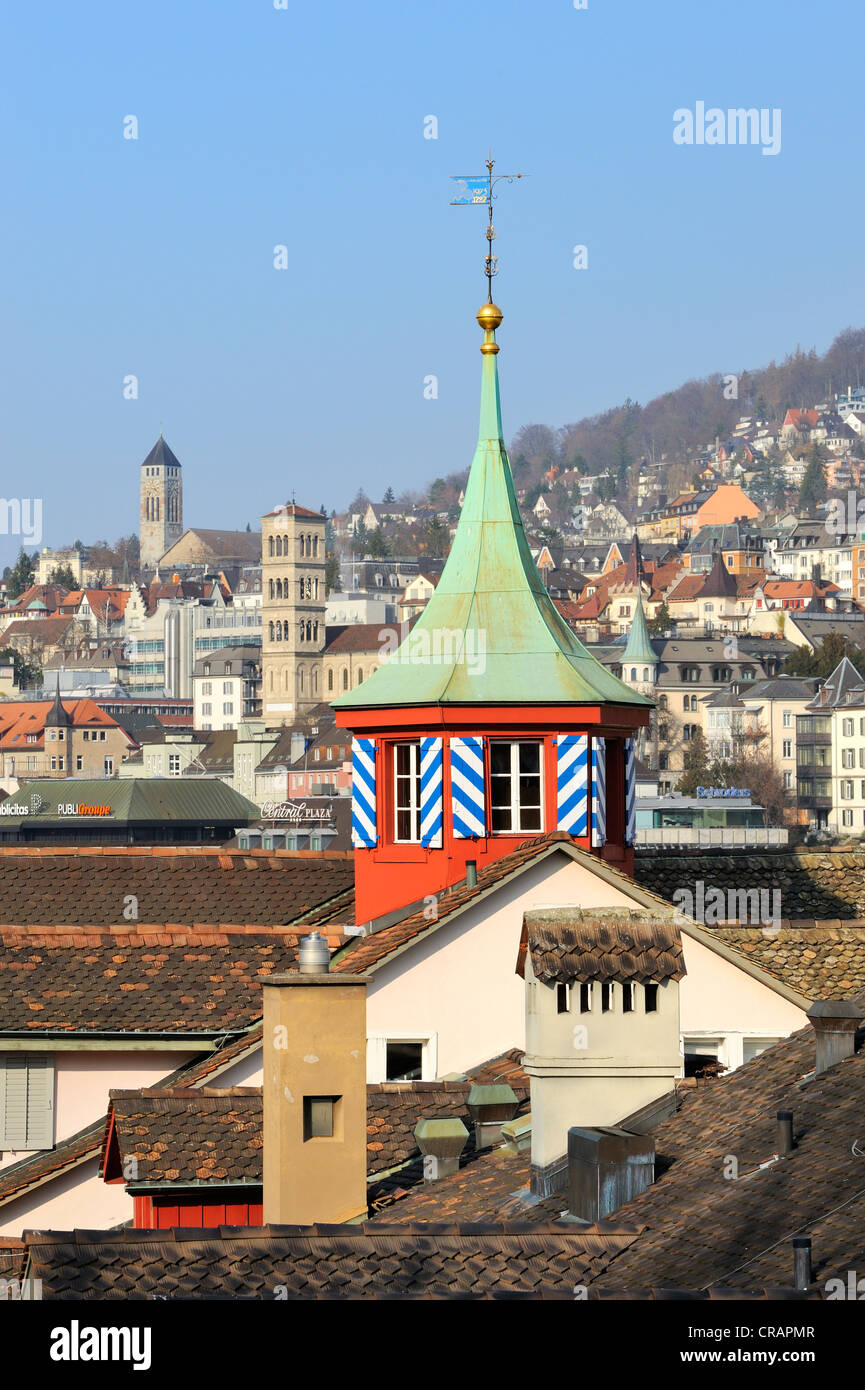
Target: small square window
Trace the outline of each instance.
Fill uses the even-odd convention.
[[[305,1142],[314,1138],[332,1138],[334,1134],[335,1107],[339,1098],[334,1096],[322,1097],[306,1096],[303,1100],[303,1125]]]
[[[422,1079],[423,1045],[422,1041],[388,1041],[386,1045],[386,1081],[410,1081]]]

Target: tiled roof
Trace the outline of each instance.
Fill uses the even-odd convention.
[[[40,645],[48,645],[58,643],[75,623],[73,617],[52,617],[39,619],[15,619],[3,632],[4,646],[15,640],[23,640],[35,642]]]
[[[354,879],[353,857],[345,852],[238,851],[193,847],[74,847],[25,849],[19,846],[0,847],[0,922],[24,925],[72,925],[119,926],[127,932],[140,922],[186,925],[220,922],[284,927],[331,903],[334,913],[349,921]],[[129,922],[123,916],[134,896],[137,921]]]
[[[845,1277],[848,1270],[865,1268],[865,1170],[859,1151],[865,1090],[865,1056],[861,1053],[814,1076],[815,1036],[809,1025],[732,1073],[692,1092],[681,1110],[658,1127],[654,1135],[661,1174],[650,1189],[615,1212],[615,1219],[645,1227],[639,1241],[617,1259],[616,1268],[601,1275],[600,1283],[621,1289],[653,1286],[745,1288],[791,1285],[793,1261],[791,1237],[799,1233],[812,1237],[813,1282],[821,1288],[829,1277]],[[771,1161],[778,1152],[776,1112],[781,1109],[793,1111],[795,1146],[790,1156]]]
[[[435,930],[453,914],[466,907],[512,875],[519,873],[535,860],[557,850],[563,850],[579,862],[591,867],[594,872],[609,876],[626,891],[646,898],[658,906],[663,917],[669,912],[669,905],[626,875],[574,845],[572,837],[565,832],[548,832],[524,842],[511,853],[479,870],[476,887],[458,885],[441,896],[438,901],[438,914],[434,921],[422,911],[415,912],[392,925],[355,939],[335,960],[333,969],[358,972],[373,968],[382,960],[427,933]]]
[[[53,1179],[84,1161],[97,1158],[104,1151],[106,1134],[106,1117],[101,1117],[89,1125],[55,1145],[53,1149],[34,1154],[0,1170],[0,1206],[29,1190]],[[230,1064],[252,1047],[261,1045],[261,1024],[240,1037],[179,1067],[165,1078],[164,1085],[186,1084],[192,1087]]]
[[[240,1032],[262,1014],[261,983],[269,974],[294,968],[300,935],[268,928],[232,926],[194,928],[129,924],[113,928],[0,928],[0,1020],[3,1032],[42,1032],[175,1033]],[[332,950],[342,943],[341,935],[327,937]]]
[[[731,947],[772,975],[811,999],[848,997],[865,989],[865,921],[837,921],[831,924],[822,921],[806,924],[793,924],[781,926],[718,926],[711,929],[712,935]]]
[[[680,980],[685,974],[684,956],[680,934],[672,910],[665,914],[636,909],[601,910],[561,907],[530,910],[525,913],[519,951],[518,973],[523,976],[526,950],[530,953],[534,974],[541,981],[635,980],[639,981]]]
[[[349,654],[380,654],[385,643],[400,642],[404,635],[404,630],[397,624],[383,625],[379,623],[350,624],[338,632],[338,636],[328,639],[323,655],[330,656]]]
[[[182,1086],[129,1090],[110,1090],[109,1129],[112,1115],[125,1174],[129,1157],[137,1161],[133,1184],[176,1182],[262,1183],[262,1094],[260,1088],[237,1087],[221,1089]]]
[[[138,1160],[137,1183],[176,1182],[181,1185],[195,1181],[262,1183],[262,1093],[259,1087],[192,1088],[185,1072],[176,1084],[132,1090],[112,1090],[105,1136],[110,1142],[113,1119],[120,1163],[133,1156]],[[380,1173],[419,1156],[413,1131],[419,1119],[458,1116],[470,1124],[466,1103],[472,1084],[510,1083],[522,1106],[529,1100],[529,1083],[521,1065],[522,1054],[515,1050],[474,1069],[464,1080],[370,1084],[367,1088],[367,1161],[369,1174]],[[103,1163],[111,1163],[107,1151]]]
[[[515,1223],[494,1227],[464,1225],[385,1225],[238,1228],[162,1231],[117,1230],[27,1234],[32,1277],[42,1280],[42,1299],[119,1298],[273,1299],[278,1285],[290,1298],[420,1296],[432,1294],[488,1296],[517,1291],[537,1297],[549,1292],[573,1297],[574,1284],[598,1277],[606,1264],[634,1235],[608,1222],[590,1226],[527,1226]]]

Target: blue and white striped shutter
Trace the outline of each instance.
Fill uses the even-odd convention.
[[[443,822],[443,767],[442,738],[421,738],[420,749],[420,833],[421,845],[432,848],[440,848],[442,844]]]
[[[588,737],[584,735],[559,735],[556,740],[557,750],[557,829],[579,837],[588,834]]]
[[[592,847],[602,847],[606,841],[606,743],[604,739],[592,737],[592,779],[593,785],[592,808]]]
[[[625,739],[625,843],[632,846],[636,841],[635,771],[635,742],[633,738]]]
[[[470,838],[484,836],[486,832],[485,819],[484,754],[483,740],[480,736],[450,740],[451,795],[454,838]]]
[[[375,847],[378,841],[376,802],[376,740],[367,738],[357,738],[352,740],[352,843],[354,847]]]

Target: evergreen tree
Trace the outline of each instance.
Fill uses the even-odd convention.
[[[7,582],[7,597],[13,600],[18,598],[28,588],[34,583],[34,567],[32,559],[22,547],[15,565],[10,572]]]
[[[78,586],[73,571],[69,565],[62,565],[54,568],[51,572],[49,578],[49,582],[60,586],[70,591],[75,590]]]
[[[392,487],[388,486],[383,499],[384,503],[390,504],[395,501],[395,495]]]
[[[825,474],[818,447],[815,443],[811,450],[808,463],[799,494],[799,509],[802,514],[807,515],[811,513],[820,502],[824,501],[827,495],[827,488]]]

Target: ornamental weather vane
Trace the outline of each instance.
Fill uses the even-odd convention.
[[[494,185],[503,180],[509,182],[526,176],[522,174],[509,175],[503,174],[493,175],[494,162],[490,154],[486,164],[487,176],[451,176],[457,185],[456,195],[451,201],[451,205],[479,205],[486,204],[488,209],[488,223],[486,233],[488,249],[485,259],[485,273],[488,283],[488,300],[492,304],[492,279],[498,268],[498,258],[492,254],[492,244],[496,237],[493,222]]]

